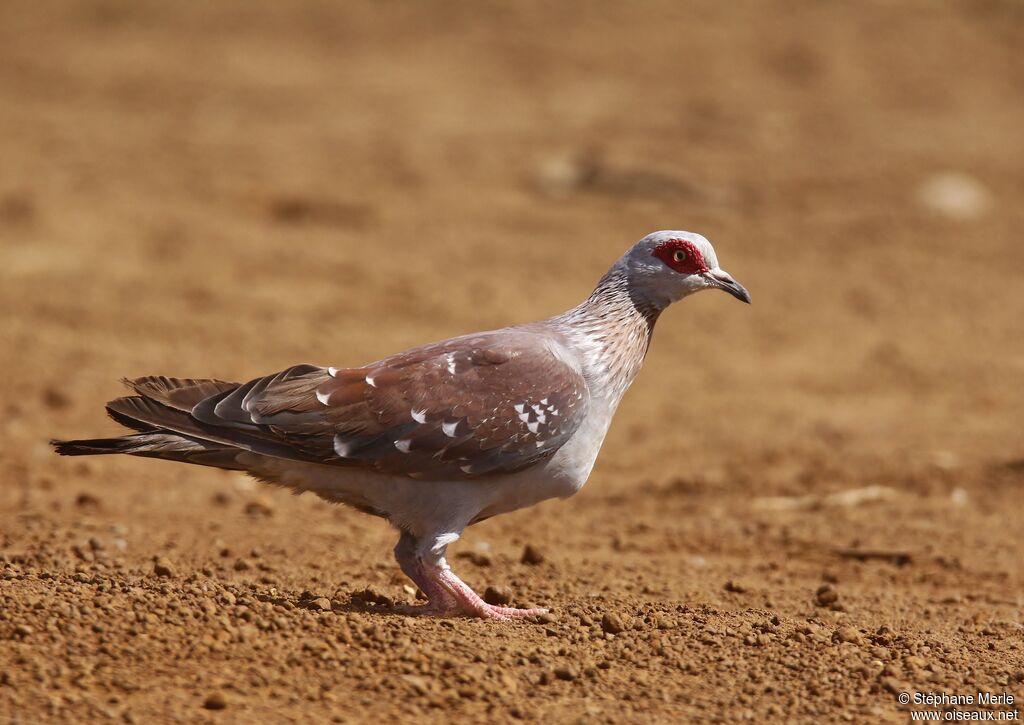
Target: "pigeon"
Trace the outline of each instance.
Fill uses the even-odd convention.
[[[152,376],[123,381],[134,394],[111,401],[106,408],[112,419],[135,432],[120,437],[52,442],[60,455],[128,454],[246,472],[258,480],[342,504],[386,519],[400,534],[394,553],[401,570],[418,586],[428,601],[405,609],[435,616],[471,616],[499,620],[536,616],[548,610],[488,604],[450,569],[445,551],[472,524],[549,499],[570,497],[587,482],[619,402],[643,365],[657,318],[670,304],[699,291],[717,288],[748,304],[750,293],[720,267],[712,244],[698,233],[659,230],[642,238],[611,266],[585,301],[562,314],[543,320],[426,344],[359,367],[345,368],[302,364],[245,383]]]

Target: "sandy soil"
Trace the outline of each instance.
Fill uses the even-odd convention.
[[[3,2],[0,15],[0,720],[15,722],[378,722],[424,720],[906,722],[897,693],[1005,693],[1024,701],[1024,550],[1020,525],[1024,499],[1024,206],[1024,7],[1018,2],[713,3],[253,3]],[[153,373],[245,379],[300,362],[355,365],[427,340],[546,316],[576,303],[629,243],[665,226],[700,230],[715,242],[724,265],[753,292],[753,307],[707,293],[663,316],[645,370],[625,401],[590,482],[577,497],[482,523],[454,547],[457,570],[482,591],[554,609],[543,621],[510,624],[405,618],[388,604],[413,598],[390,555],[394,535],[381,520],[256,485],[235,474],[130,458],[57,459],[46,439],[112,433],[101,404],[120,393],[117,378]]]

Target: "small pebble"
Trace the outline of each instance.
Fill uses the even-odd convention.
[[[845,626],[837,629],[833,634],[833,640],[835,641],[849,643],[858,645],[863,643],[863,637],[857,629],[851,626]]]
[[[571,665],[567,665],[556,668],[554,672],[555,677],[561,680],[568,681],[573,681],[579,678],[579,673],[576,668]]]
[[[487,567],[491,565],[491,559],[488,554],[481,552],[471,552],[467,558],[475,565],[481,567]]]
[[[817,604],[821,606],[827,606],[838,601],[839,597],[838,591],[836,589],[832,584],[824,584],[818,588],[815,595]]]
[[[56,410],[62,410],[68,408],[71,404],[70,398],[62,391],[53,387],[46,387],[43,392],[43,402],[49,408]]]
[[[207,696],[203,703],[203,708],[210,710],[221,710],[227,708],[227,702],[223,695],[219,693],[214,693],[208,696]]]
[[[263,516],[267,517],[272,516],[274,511],[273,504],[269,498],[263,497],[259,497],[245,504],[244,513],[255,516]]]
[[[521,558],[521,562],[528,565],[537,565],[542,563],[545,559],[543,553],[532,545],[527,544],[524,549]]]
[[[512,600],[512,593],[510,588],[502,586],[498,587],[488,586],[485,591],[484,596],[484,601],[492,605],[504,606],[510,604]]]
[[[89,493],[82,492],[76,498],[76,505],[83,508],[90,507],[98,507],[101,501],[95,496]]]
[[[176,573],[174,568],[170,561],[165,557],[160,557],[155,560],[153,570],[155,575],[162,578],[173,578]]]
[[[612,613],[605,613],[602,617],[601,626],[603,631],[610,634],[618,634],[625,631],[625,625],[619,615]]]
[[[222,491],[215,492],[211,498],[212,503],[219,506],[227,506],[231,501],[230,496],[226,493]]]

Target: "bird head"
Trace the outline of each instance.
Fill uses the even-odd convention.
[[[632,293],[661,309],[693,293],[707,289],[720,289],[748,304],[752,300],[747,290],[720,267],[713,247],[705,237],[693,232],[665,230],[649,234],[635,244],[619,261],[619,265],[625,273]]]

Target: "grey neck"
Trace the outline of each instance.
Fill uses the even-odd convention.
[[[573,339],[583,355],[586,375],[596,381],[615,406],[639,371],[649,346],[655,323],[663,308],[639,300],[632,294],[624,270],[614,268],[602,278],[589,298],[579,305],[554,319]]]

